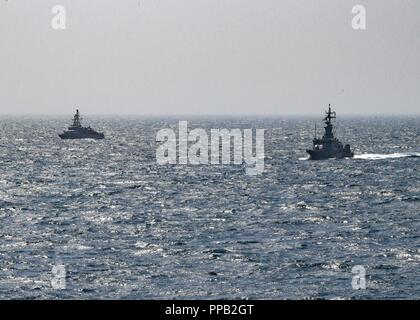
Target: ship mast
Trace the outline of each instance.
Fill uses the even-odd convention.
[[[79,110],[77,109],[73,119],[73,126],[76,127],[81,127],[81,118],[79,112]]]
[[[327,110],[326,113],[326,117],[324,118],[324,122],[325,121],[327,125],[331,124],[331,119],[335,119],[336,117],[336,113],[333,111],[331,111],[331,104],[329,104],[328,112]]]
[[[333,111],[331,111],[331,104],[329,104],[329,107],[327,112],[326,110],[326,115],[323,120],[325,121],[326,126],[324,127],[325,131],[323,138],[326,139],[333,139],[334,137],[333,130],[333,126],[331,122],[331,120],[336,118],[336,113]]]

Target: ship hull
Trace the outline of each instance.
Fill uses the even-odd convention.
[[[316,150],[307,150],[307,154],[308,153],[310,157],[309,159],[312,160],[317,160],[336,159],[351,158],[355,155],[352,152],[348,153],[345,152],[333,153],[324,152]]]
[[[85,139],[93,139],[97,140],[104,139],[105,137],[103,133],[83,132],[79,132],[75,131],[71,132],[72,131],[68,131],[61,134],[59,134],[59,137],[64,140]]]
[[[63,134],[58,136],[63,140],[68,140],[85,139],[92,139],[99,140],[104,139],[104,137],[92,136],[67,136]]]

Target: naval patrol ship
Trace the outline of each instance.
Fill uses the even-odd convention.
[[[346,143],[345,147],[334,135],[333,130],[333,125],[331,120],[336,118],[336,113],[333,111],[331,111],[331,106],[330,104],[327,112],[326,110],[326,115],[323,120],[325,123],[325,132],[322,138],[317,138],[315,128],[315,136],[313,140],[313,150],[306,150],[309,155],[311,160],[320,160],[332,158],[340,159],[345,158],[351,158],[355,155],[350,149],[350,145]]]
[[[58,134],[61,139],[103,139],[105,138],[103,133],[101,133],[97,132],[90,127],[82,127],[81,122],[81,118],[79,112],[78,108],[73,118],[73,124],[67,128],[69,129],[62,134]]]

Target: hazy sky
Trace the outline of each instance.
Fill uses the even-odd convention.
[[[150,0],[0,0],[0,113],[72,114],[76,105],[86,114],[322,114],[326,104],[332,103],[339,114],[420,113],[420,0]],[[363,3],[367,11],[367,30],[357,32],[351,28],[352,6]],[[54,30],[51,26],[52,15],[51,10],[54,5],[64,5],[67,11],[67,30]]]

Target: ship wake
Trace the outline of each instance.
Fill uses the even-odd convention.
[[[353,159],[362,160],[384,160],[389,159],[410,158],[416,158],[420,157],[420,152],[412,152],[410,153],[402,153],[382,154],[364,154],[354,155]],[[298,161],[306,161],[311,159],[308,157],[303,157],[298,159],[300,160]]]
[[[377,160],[394,159],[405,158],[416,157],[420,157],[420,152],[412,152],[410,153],[402,153],[382,154],[366,154],[354,155],[354,159],[369,160]]]

